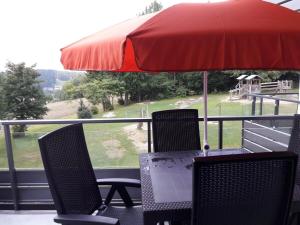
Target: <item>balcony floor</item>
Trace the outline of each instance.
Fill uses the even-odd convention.
[[[22,211],[23,210],[18,211],[8,210],[0,210],[0,224],[11,225],[56,225],[58,224],[53,221],[54,216],[56,215],[56,211],[52,211],[40,210],[42,211],[36,210],[32,211],[28,210]],[[164,221],[164,225],[169,225],[169,223]]]
[[[54,216],[56,215],[56,211],[27,211],[29,210],[23,211],[1,211],[0,209],[0,216],[1,224],[12,225],[51,225],[58,224],[53,221]]]

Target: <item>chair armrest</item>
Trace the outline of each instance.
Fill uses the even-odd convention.
[[[137,188],[141,187],[141,183],[140,180],[136,179],[120,178],[107,178],[103,179],[97,179],[97,184],[100,185],[113,185],[118,186],[133,187],[137,187]]]
[[[65,224],[80,225],[120,225],[118,219],[114,218],[100,216],[84,215],[72,214],[68,214],[70,215],[59,215],[55,216],[54,221],[57,223]]]

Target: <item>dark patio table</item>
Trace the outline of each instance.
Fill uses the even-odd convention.
[[[162,221],[189,221],[191,216],[192,200],[192,161],[194,157],[204,156],[202,151],[181,151],[179,152],[168,152],[150,153],[140,154],[140,163],[141,181],[144,222],[145,225],[152,225]],[[225,149],[223,150],[210,150],[208,154],[209,156],[213,156],[235,154],[246,154],[251,152],[244,149]]]

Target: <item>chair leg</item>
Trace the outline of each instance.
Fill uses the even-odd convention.
[[[117,189],[120,195],[124,202],[126,207],[132,207],[134,205],[131,199],[131,198],[128,193],[125,187],[121,186],[120,186],[118,187],[117,188]]]
[[[112,186],[105,200],[104,204],[107,205],[110,203],[116,190],[116,187],[114,186]]]

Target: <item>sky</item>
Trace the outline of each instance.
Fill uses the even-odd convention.
[[[35,64],[37,69],[55,69],[62,70],[63,68],[60,62],[60,48],[107,27],[134,17],[153,1],[151,0],[0,0],[0,71],[5,70],[5,64],[9,61],[16,63],[25,62],[28,67]],[[160,0],[164,8],[180,2],[207,2],[207,0]],[[300,8],[300,0],[294,0],[293,7]],[[267,0],[269,1],[278,2],[278,0]],[[219,0],[210,0],[214,2]]]

